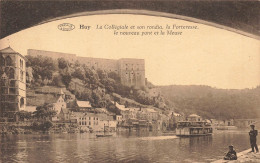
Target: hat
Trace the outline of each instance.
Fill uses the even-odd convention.
[[[255,125],[253,124],[251,124],[250,127],[255,127]]]
[[[233,148],[233,145],[230,145],[228,146]]]

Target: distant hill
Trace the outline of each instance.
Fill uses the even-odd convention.
[[[173,85],[168,86],[158,86],[161,92],[168,101],[171,106],[177,111],[181,113],[187,114],[196,113],[201,115],[207,118],[226,119],[235,118],[255,118],[260,117],[260,86],[253,89],[244,89],[240,90],[236,89],[220,89],[214,88],[207,86],[199,86],[193,85],[189,86]]]

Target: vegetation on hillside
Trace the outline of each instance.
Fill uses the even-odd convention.
[[[148,89],[154,87],[151,83],[146,87],[139,89],[122,85],[118,74],[114,72],[107,72],[100,69],[96,70],[92,67],[89,67],[76,61],[77,62],[72,63],[62,58],[56,60],[46,57],[37,57],[27,56],[29,61],[27,66],[32,68],[32,72],[26,74],[32,74],[32,81],[30,85],[31,89],[36,86],[49,85],[60,87],[65,87],[76,95],[77,99],[90,101],[93,107],[106,107],[111,111],[117,113],[113,101],[118,99],[111,94],[115,93],[120,95],[124,98],[131,99],[141,104],[154,106],[164,110],[168,110],[172,108],[176,111],[185,115],[196,113],[206,118],[224,119],[239,118],[255,118],[260,116],[260,86],[254,89],[232,90],[218,89],[207,86],[159,86],[161,93],[166,99],[161,96],[155,97],[151,97],[148,92]],[[83,86],[78,89],[72,86],[74,81]],[[126,105],[131,106],[131,103]]]
[[[29,86],[33,89],[34,86],[51,85],[61,87],[65,86],[69,90],[74,94],[75,94],[77,99],[82,100],[86,100],[90,101],[93,107],[106,107],[113,111],[115,111],[113,107],[113,101],[116,99],[112,96],[112,92],[120,95],[123,97],[135,100],[141,104],[155,106],[160,107],[165,110],[165,106],[160,104],[165,102],[162,97],[151,97],[147,92],[148,88],[144,87],[140,89],[136,89],[133,87],[129,87],[121,84],[120,78],[118,74],[114,72],[107,72],[103,70],[98,69],[96,70],[92,67],[88,67],[84,64],[81,64],[77,61],[72,63],[62,58],[55,60],[51,58],[41,56],[37,57],[27,56],[28,61],[28,67],[32,67],[32,72],[27,74],[32,74],[32,81]],[[75,88],[80,86],[80,89]]]
[[[207,86],[183,86],[173,85],[171,86],[161,86],[160,89],[162,93],[167,98],[170,103],[170,105],[174,106],[175,110],[181,113],[188,115],[194,113],[196,113],[204,117],[209,118],[221,119],[244,118],[256,118],[260,116],[260,86],[256,87],[258,88],[250,89],[236,90],[218,89]]]

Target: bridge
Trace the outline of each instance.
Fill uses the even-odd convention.
[[[174,18],[197,22],[212,25],[221,28],[225,27],[227,29],[254,38],[259,39],[260,35],[260,26],[259,24],[260,16],[259,12],[260,8],[260,3],[257,1],[226,1],[220,0],[210,1],[212,0],[200,1],[196,0],[190,1],[170,0],[166,1],[160,0],[155,1],[149,0],[144,1],[142,0],[130,0],[126,1],[122,0],[112,1],[87,0],[81,1],[73,1],[69,0],[65,1],[49,1],[38,0],[34,1],[0,1],[0,17],[1,21],[0,34],[0,38],[3,38],[9,35],[33,26],[39,24],[60,18],[72,17],[96,14],[107,14],[112,13],[129,14],[137,14],[161,16]]]

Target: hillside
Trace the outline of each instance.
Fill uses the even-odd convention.
[[[28,61],[27,68],[27,82],[28,90],[35,91],[39,87],[46,86],[50,86],[58,88],[65,88],[78,98],[76,99],[90,101],[92,107],[96,108],[105,107],[111,110],[111,111],[115,111],[114,107],[114,101],[118,102],[125,105],[137,107],[145,107],[147,106],[160,108],[164,110],[166,109],[165,102],[163,98],[159,96],[154,97],[149,94],[149,88],[147,87],[143,87],[138,89],[133,87],[129,87],[122,84],[121,83],[119,75],[115,72],[107,72],[103,70],[99,69],[94,69],[93,67],[89,67],[84,64],[80,64],[77,60],[73,63],[66,60],[62,58],[54,59],[47,57],[39,56],[35,57],[31,56],[27,56]],[[153,87],[150,83],[149,87]]]
[[[260,116],[260,85],[256,88],[252,89],[234,90],[218,89],[207,86],[181,86],[177,85],[165,86],[155,86],[150,83],[145,87],[138,89],[126,86],[121,84],[119,75],[114,72],[108,72],[98,69],[96,70],[78,62],[72,63],[62,58],[54,59],[46,57],[37,57],[27,56],[28,60],[27,70],[28,90],[36,91],[37,87],[48,86],[52,86],[58,88],[65,88],[80,100],[88,100],[94,108],[105,107],[111,111],[116,112],[114,101],[128,106],[129,107],[155,107],[166,113],[171,110],[187,115],[194,113],[198,114],[206,118],[222,119],[241,118],[256,118]],[[153,91],[153,89],[159,90],[159,94]]]
[[[201,115],[207,118],[226,119],[235,118],[256,118],[260,116],[260,85],[256,88],[252,89],[245,89],[239,90],[233,89],[227,90],[229,89],[218,89],[207,86],[188,86],[172,85],[170,86],[159,86],[160,91],[165,97],[169,101],[170,105],[174,107],[176,111],[186,114],[196,113]]]

